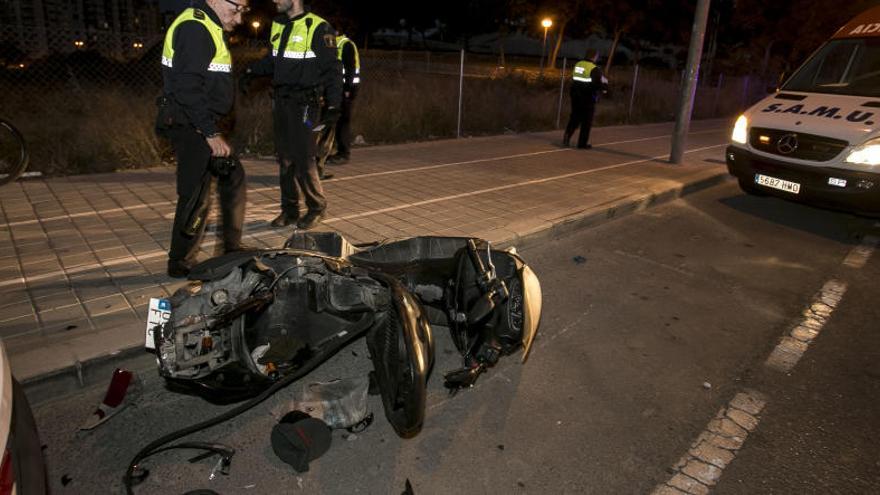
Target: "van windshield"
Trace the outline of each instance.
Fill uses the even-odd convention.
[[[781,90],[825,93],[872,97],[880,97],[880,36],[869,38],[845,39],[832,40],[826,44],[795,73],[793,77],[781,88]]]

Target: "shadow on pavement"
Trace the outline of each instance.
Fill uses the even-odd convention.
[[[786,227],[796,229],[844,244],[855,245],[859,243],[861,239],[859,233],[871,226],[873,220],[868,218],[842,212],[821,209],[807,205],[786,201],[782,199],[768,196],[762,197],[742,194],[721,199],[720,202],[726,206],[745,214]]]

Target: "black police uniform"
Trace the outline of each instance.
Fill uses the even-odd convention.
[[[351,127],[351,119],[359,82],[354,82],[361,77],[357,72],[355,52],[356,49],[353,42],[348,42],[343,45],[341,62],[344,69],[343,96],[342,100],[340,117],[336,127],[337,154],[333,156],[331,162],[342,163],[350,158],[352,138]]]
[[[577,147],[583,149],[591,147],[589,140],[596,107],[600,94],[607,91],[607,85],[603,72],[600,67],[597,66],[591,70],[590,76],[591,82],[572,81],[570,92],[571,102],[571,115],[564,134],[564,145],[568,146],[571,138],[579,126],[581,131],[578,136]]]
[[[321,219],[327,204],[315,161],[317,133],[312,130],[320,123],[335,125],[342,94],[342,74],[336,52],[334,30],[327,22],[304,13],[293,18],[281,14],[273,21],[284,26],[280,33],[279,50],[252,64],[248,71],[252,76],[273,75],[273,121],[275,144],[280,167],[281,215],[273,221],[272,226],[282,226],[295,222],[301,228],[311,228]],[[285,50],[296,22],[306,22],[309,32],[314,31],[310,50],[315,56],[307,58],[285,57]],[[299,203],[301,193],[309,213],[299,220]],[[322,106],[327,110],[322,116]]]
[[[184,276],[195,262],[199,243],[204,231],[204,221],[199,225],[193,236],[183,234],[191,212],[186,209],[192,197],[198,191],[212,160],[212,152],[205,138],[219,133],[224,119],[231,113],[234,102],[234,82],[231,72],[212,72],[208,70],[216,51],[214,41],[204,25],[195,21],[187,21],[179,25],[173,39],[174,54],[172,67],[163,66],[164,94],[156,127],[160,134],[170,139],[177,161],[177,201],[169,254],[169,276]],[[218,179],[224,252],[240,250],[246,198],[245,173],[239,165]],[[203,0],[194,0],[195,16],[206,15],[217,24],[221,24],[219,19]]]

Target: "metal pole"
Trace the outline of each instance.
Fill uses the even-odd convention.
[[[561,119],[561,115],[563,102],[565,81],[567,66],[567,58],[564,57],[563,64],[560,81],[560,91],[556,124],[556,129],[560,129]]]
[[[697,86],[700,62],[704,42],[709,9],[711,0],[698,0],[693,25],[686,71],[687,75],[686,81],[681,90],[679,108],[670,155],[670,162],[674,164],[680,164],[683,158],[687,134],[689,130]]]
[[[465,59],[465,51],[463,48],[461,52],[460,75],[459,88],[458,117],[457,122],[457,138],[461,138],[462,122],[463,92],[464,67]]]
[[[540,70],[541,74],[543,74],[544,66],[544,58],[546,50],[546,44],[548,28],[546,26],[544,29],[544,33],[542,47],[540,66]]]
[[[627,118],[627,122],[630,122],[633,109],[634,105],[634,100],[637,88],[639,72],[639,66],[637,63],[634,67],[634,72],[632,85],[631,96],[628,111]]]

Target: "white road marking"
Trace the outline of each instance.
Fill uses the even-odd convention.
[[[723,406],[691,445],[688,451],[672,468],[672,475],[670,479],[656,487],[651,495],[682,495],[680,494],[704,495],[717,483],[727,465],[733,461],[749,435],[758,426],[760,413],[767,403],[764,395],[751,389],[737,394],[724,408]]]
[[[846,266],[851,268],[860,269],[866,264],[880,242],[879,238],[872,236],[866,236],[860,245],[855,248],[848,254],[843,263]]]
[[[747,391],[737,395],[727,406],[723,407],[691,446],[688,452],[673,468],[673,475],[669,480],[655,488],[651,495],[707,495],[720,478],[725,467],[731,463],[750,432],[754,431],[758,424],[758,415],[766,404],[766,398],[757,391]],[[776,346],[764,364],[771,369],[786,373],[792,370],[821,331],[841,301],[847,289],[847,284],[841,280],[831,279],[825,283],[803,314],[803,318]],[[880,239],[867,235],[861,243],[849,252],[842,264],[847,267],[859,269],[865,266],[876,248]],[[880,227],[880,221],[873,226]]]
[[[815,297],[813,303],[803,312],[803,320],[790,331],[789,335],[784,336],[768,358],[764,365],[781,372],[789,372],[797,363],[806,351],[809,345],[821,331],[846,291],[847,283],[837,280],[829,280]]]

